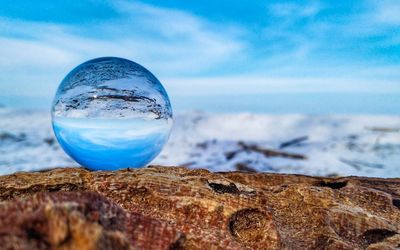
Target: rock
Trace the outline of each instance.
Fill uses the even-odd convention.
[[[169,225],[158,220],[147,218],[139,214],[126,212],[118,205],[108,200],[102,195],[92,192],[69,192],[62,191],[53,193],[38,193],[26,199],[17,199],[0,205],[0,240],[2,249],[80,249],[88,250],[93,249],[152,249],[159,247],[166,249],[173,244],[176,244],[182,235]]]
[[[200,169],[194,170],[172,167],[151,167],[141,169],[106,172],[92,172],[77,168],[69,168],[37,173],[20,173],[0,177],[0,245],[5,246],[20,246],[16,249],[36,249],[28,246],[34,245],[39,249],[265,249],[393,249],[400,248],[400,179],[386,179],[357,177],[329,178],[279,174],[234,172],[226,173],[214,173]]]

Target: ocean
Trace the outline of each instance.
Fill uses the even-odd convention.
[[[214,95],[211,90],[209,96],[184,96],[170,95],[171,102],[175,113],[179,113],[197,110],[213,113],[230,113],[243,112],[271,114],[311,114],[320,115],[341,114],[400,115],[400,93],[322,93],[318,92],[314,93],[276,93],[245,95]],[[30,97],[8,96],[0,96],[0,103],[6,107],[19,108],[27,108],[37,110],[50,110],[52,99],[49,97]]]

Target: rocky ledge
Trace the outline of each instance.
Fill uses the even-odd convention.
[[[77,168],[69,168],[33,173],[20,173],[0,177],[0,244],[3,249],[396,249],[400,248],[400,179],[386,179],[355,177],[329,178],[277,174],[232,172],[226,173],[212,173],[206,170],[194,170],[172,167],[150,167],[141,169],[106,172],[92,172]]]

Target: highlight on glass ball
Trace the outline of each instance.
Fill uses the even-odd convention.
[[[160,152],[167,141],[172,127],[172,108],[167,94],[161,83],[152,73],[142,66],[129,60],[115,57],[104,57],[88,61],[74,68],[63,80],[59,86],[54,99],[52,109],[52,121],[54,133],[61,146],[67,154],[84,167],[94,170],[113,170],[123,168],[134,168],[143,167],[154,159]]]

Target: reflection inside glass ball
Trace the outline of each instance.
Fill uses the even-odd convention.
[[[153,74],[139,64],[125,59],[112,57],[106,57],[91,60],[80,65],[71,71],[64,79],[58,88],[52,107],[52,118],[54,133],[65,152],[80,164],[90,169],[97,170],[113,170],[121,168],[132,168],[143,167],[156,157],[160,152],[168,139],[172,125],[172,111],[169,99],[166,92],[161,84]]]

